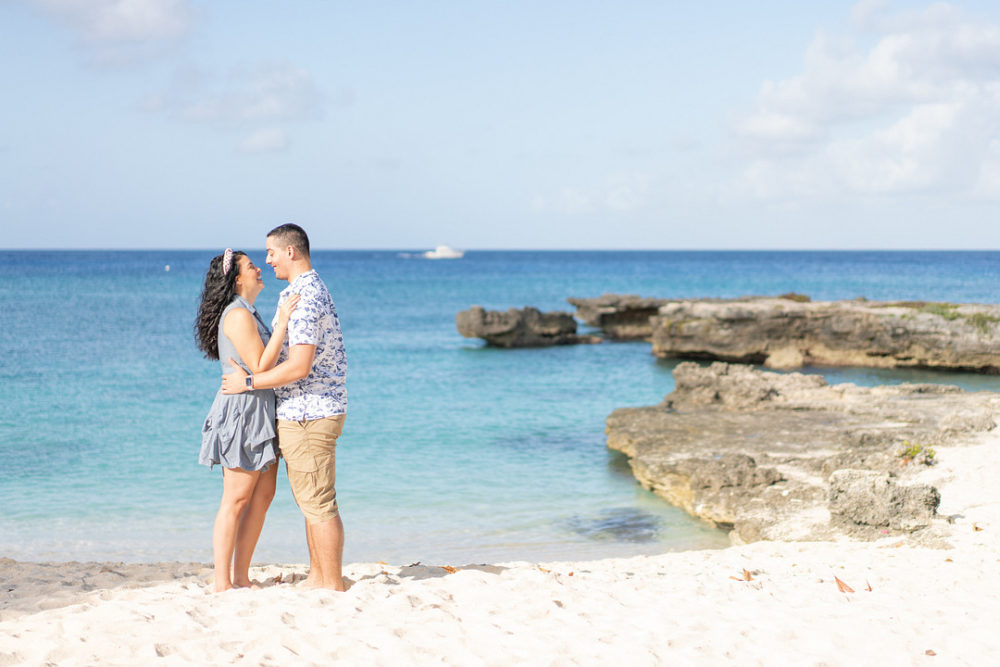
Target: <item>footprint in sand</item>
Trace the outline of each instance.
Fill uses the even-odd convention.
[[[192,609],[187,611],[187,614],[196,622],[204,628],[210,628],[213,624],[212,619],[208,618],[205,614],[197,609]]]

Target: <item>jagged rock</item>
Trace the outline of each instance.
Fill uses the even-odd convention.
[[[607,338],[622,340],[647,339],[652,335],[651,317],[657,315],[660,306],[670,302],[669,299],[644,298],[637,295],[605,294],[596,298],[568,298],[567,301],[577,309],[576,316],[590,326],[600,328]]]
[[[651,320],[653,351],[659,357],[718,360],[768,365],[777,368],[794,368],[804,365],[835,365],[885,367],[926,367],[1000,374],[1000,305],[854,301],[810,302],[789,296],[785,298],[748,297],[737,299],[674,300],[664,304]]]
[[[713,491],[718,491],[724,488],[737,488],[746,489],[773,484],[781,479],[781,475],[774,468],[758,468],[754,459],[744,454],[726,454],[718,458],[704,461],[693,471],[690,484],[693,489],[707,489]]]
[[[720,404],[731,408],[752,406],[793,394],[824,387],[826,383],[822,377],[797,374],[765,374],[744,365],[714,365],[710,367],[702,367],[695,365],[686,365],[679,374],[675,372],[675,387],[670,404],[679,400],[689,405],[701,405]]]
[[[881,534],[874,524],[840,520],[850,512],[831,517],[829,481],[843,469],[863,469],[892,479],[886,531],[910,531],[924,521],[920,508],[932,497],[900,484],[916,470],[916,464],[904,465],[899,453],[904,441],[932,446],[957,443],[994,427],[1000,405],[1000,394],[988,392],[967,393],[956,387],[933,385],[903,385],[860,388],[851,384],[829,385],[821,377],[767,372],[744,366],[717,362],[705,367],[687,361],[674,368],[675,390],[658,406],[616,409],[607,419],[607,446],[626,454],[636,479],[644,486],[692,514],[730,530],[734,543],[765,539],[800,540],[828,539],[837,536],[876,537]]]
[[[887,472],[846,469],[832,472],[829,482],[829,508],[832,519],[849,530],[859,527],[888,528],[909,531],[925,527],[930,524],[940,503],[940,494],[936,488],[925,484],[901,486]]]
[[[567,344],[599,342],[599,338],[591,336],[577,336],[577,322],[569,312],[541,312],[535,308],[527,307],[520,310],[512,308],[505,312],[497,311],[487,311],[477,305],[467,310],[459,312],[456,317],[456,324],[460,334],[469,338],[483,338],[489,345],[506,348],[536,347]]]

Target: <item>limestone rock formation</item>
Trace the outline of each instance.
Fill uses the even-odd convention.
[[[855,526],[865,526],[911,530],[929,525],[940,503],[940,494],[935,487],[924,484],[900,485],[887,472],[845,469],[832,472],[829,481],[829,509],[833,521],[839,522],[849,529]]]
[[[657,315],[659,307],[671,301],[667,299],[644,298],[637,295],[606,294],[596,298],[568,298],[567,301],[577,309],[576,316],[590,326],[600,328],[606,338],[622,340],[647,339],[652,335],[651,317]]]
[[[864,301],[808,302],[795,294],[782,298],[750,297],[727,300],[674,300],[662,305],[651,320],[653,353],[661,357],[715,360],[760,364],[778,368],[795,368],[804,365],[836,365],[882,367],[925,367],[1000,374],[1000,305],[956,304],[917,302],[876,302]]]
[[[676,506],[729,530],[734,543],[766,539],[801,540],[828,539],[842,534],[865,539],[879,537],[883,531],[907,532],[928,524],[937,505],[936,490],[905,484],[917,466],[899,455],[906,442],[934,446],[953,444],[995,427],[995,415],[1000,414],[1000,394],[988,392],[968,393],[955,387],[923,384],[861,388],[850,384],[828,385],[821,377],[767,372],[747,366],[717,362],[707,367],[686,361],[674,368],[675,390],[658,406],[616,409],[607,419],[607,446],[626,454],[637,480]]]
[[[567,344],[599,342],[597,337],[576,335],[577,324],[571,313],[561,312],[540,312],[537,308],[527,307],[519,310],[512,308],[505,312],[499,311],[487,311],[478,305],[458,313],[456,317],[456,324],[460,334],[469,338],[483,338],[489,345],[506,348],[536,347]]]

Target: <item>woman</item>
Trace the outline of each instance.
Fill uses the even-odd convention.
[[[275,427],[275,398],[272,388],[231,395],[217,394],[203,426],[199,463],[211,466],[221,464],[223,468],[223,494],[213,529],[213,544],[216,592],[252,585],[248,572],[252,557],[276,484],[277,437]],[[206,277],[194,333],[198,346],[208,358],[221,360],[223,374],[233,372],[228,359],[234,359],[250,374],[272,368],[277,360],[290,316],[298,301],[298,294],[282,303],[273,336],[252,305],[264,286],[260,271],[244,252],[228,250],[212,259]]]

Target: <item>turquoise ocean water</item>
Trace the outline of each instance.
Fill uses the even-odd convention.
[[[313,261],[337,302],[349,355],[349,416],[338,450],[338,495],[347,531],[346,561],[451,562],[596,558],[727,544],[724,535],[670,507],[635,484],[625,460],[604,447],[604,418],[616,407],[654,404],[672,389],[672,362],[655,359],[643,342],[504,351],[489,349],[456,333],[454,315],[475,303],[491,309],[526,306],[571,311],[565,298],[614,292],[669,297],[725,297],[794,291],[818,298],[916,299],[995,303],[1000,295],[1000,252],[470,252],[461,260],[429,261],[407,252],[317,252]],[[218,386],[218,364],[202,358],[193,343],[192,327],[203,275],[213,251],[0,251],[0,308],[5,326],[0,353],[0,555],[25,560],[211,560],[211,527],[221,488],[221,474],[197,464],[201,422]],[[302,562],[306,557],[301,521],[282,474],[257,554],[257,561]],[[866,384],[924,381],[956,383],[970,389],[1000,389],[998,377],[929,373],[812,368],[832,381]],[[268,320],[281,287],[266,266],[258,307]],[[261,250],[247,248],[255,262],[264,267]]]

